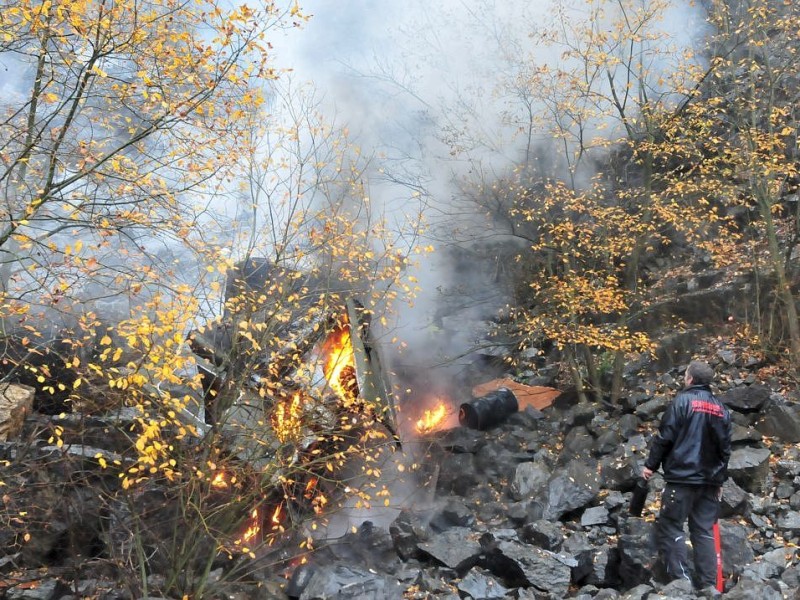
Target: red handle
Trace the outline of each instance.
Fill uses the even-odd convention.
[[[724,592],[724,584],[723,569],[720,532],[718,520],[713,526],[714,543],[715,549],[717,569],[717,578],[716,587],[719,592]]]

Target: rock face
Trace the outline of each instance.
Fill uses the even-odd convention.
[[[729,463],[728,471],[731,478],[746,491],[754,493],[761,493],[766,484],[769,471],[769,460],[771,453],[767,448],[751,448],[733,450]]]
[[[653,537],[663,480],[656,474],[641,519],[628,513],[631,494],[662,411],[679,387],[679,371],[663,378],[668,390],[644,380],[618,408],[566,403],[539,411],[528,407],[487,432],[460,427],[432,434],[423,442],[424,454],[414,457],[426,488],[425,501],[402,507],[382,527],[365,520],[355,531],[325,544],[301,566],[284,572],[291,579],[279,579],[273,567],[249,573],[250,581],[228,591],[226,597],[307,600],[372,598],[379,599],[484,599],[696,598],[687,583],[666,584]],[[781,598],[800,586],[800,567],[796,565],[795,549],[800,542],[800,450],[791,445],[793,404],[739,373],[718,396],[728,400],[737,424],[727,483],[722,488],[721,521],[723,566],[729,598]],[[48,566],[56,555],[61,566],[80,557],[100,559],[115,539],[108,511],[91,491],[97,487],[118,485],[97,465],[97,454],[125,462],[125,420],[82,418],[80,429],[67,418],[39,416],[26,420],[26,428],[37,432],[57,423],[68,443],[69,452],[38,442],[26,451],[27,469],[16,469],[20,447],[0,443],[0,458],[14,467],[2,479],[33,491],[24,496],[4,498],[6,512],[25,511],[28,504],[50,506],[49,519],[39,521],[31,542],[20,549],[16,542],[24,532],[7,527],[0,530],[0,574],[30,571],[29,586],[15,591],[0,588],[5,597],[31,598],[34,587],[53,600],[90,588],[105,598],[127,600],[133,596],[97,580],[42,577],[33,567]],[[163,494],[155,488],[128,510],[164,515],[160,536],[179,523],[179,514],[166,514]],[[86,483],[63,495],[57,491],[65,472],[82,474]],[[227,558],[214,566],[215,577],[223,578],[236,571]],[[155,539],[147,550],[162,561]],[[735,368],[721,356],[718,368]],[[156,577],[150,589],[159,589]]]
[[[15,439],[22,431],[26,416],[32,411],[35,391],[32,387],[16,384],[1,384],[0,389],[0,442]]]

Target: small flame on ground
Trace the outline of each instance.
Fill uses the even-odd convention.
[[[212,487],[219,488],[227,488],[228,484],[226,480],[226,474],[222,471],[218,471],[214,476],[211,482]]]
[[[245,531],[242,536],[241,541],[243,542],[247,542],[254,538],[261,530],[260,525],[258,525],[258,509],[254,509],[251,514],[252,523]]]
[[[273,514],[271,519],[274,525],[280,525],[281,519],[281,513],[282,505],[279,504],[276,508]]]
[[[416,423],[416,428],[419,433],[424,434],[432,432],[442,425],[448,413],[447,407],[444,403],[440,402],[434,409],[426,409],[422,416]]]

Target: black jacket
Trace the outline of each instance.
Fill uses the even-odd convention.
[[[693,385],[681,391],[664,413],[658,432],[652,441],[645,466],[655,472],[662,465],[665,481],[673,483],[721,485],[727,477],[727,467],[731,452],[731,420],[729,411],[714,396],[707,385]]]

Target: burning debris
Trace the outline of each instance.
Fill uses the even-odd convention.
[[[223,317],[189,337],[192,350],[205,361],[201,366],[206,421],[220,434],[230,452],[267,476],[265,482],[275,491],[273,501],[248,519],[249,525],[240,540],[242,544],[260,532],[277,530],[294,514],[321,511],[337,493],[343,491],[350,460],[359,453],[353,450],[391,438],[399,446],[392,392],[371,337],[369,311],[351,296],[336,303],[337,294],[319,295],[319,283],[300,273],[281,269],[263,260],[251,259],[239,265],[229,276]]]
[[[424,414],[416,421],[416,430],[419,434],[423,435],[431,433],[443,427],[450,411],[445,403],[440,401],[433,409],[425,409]]]

